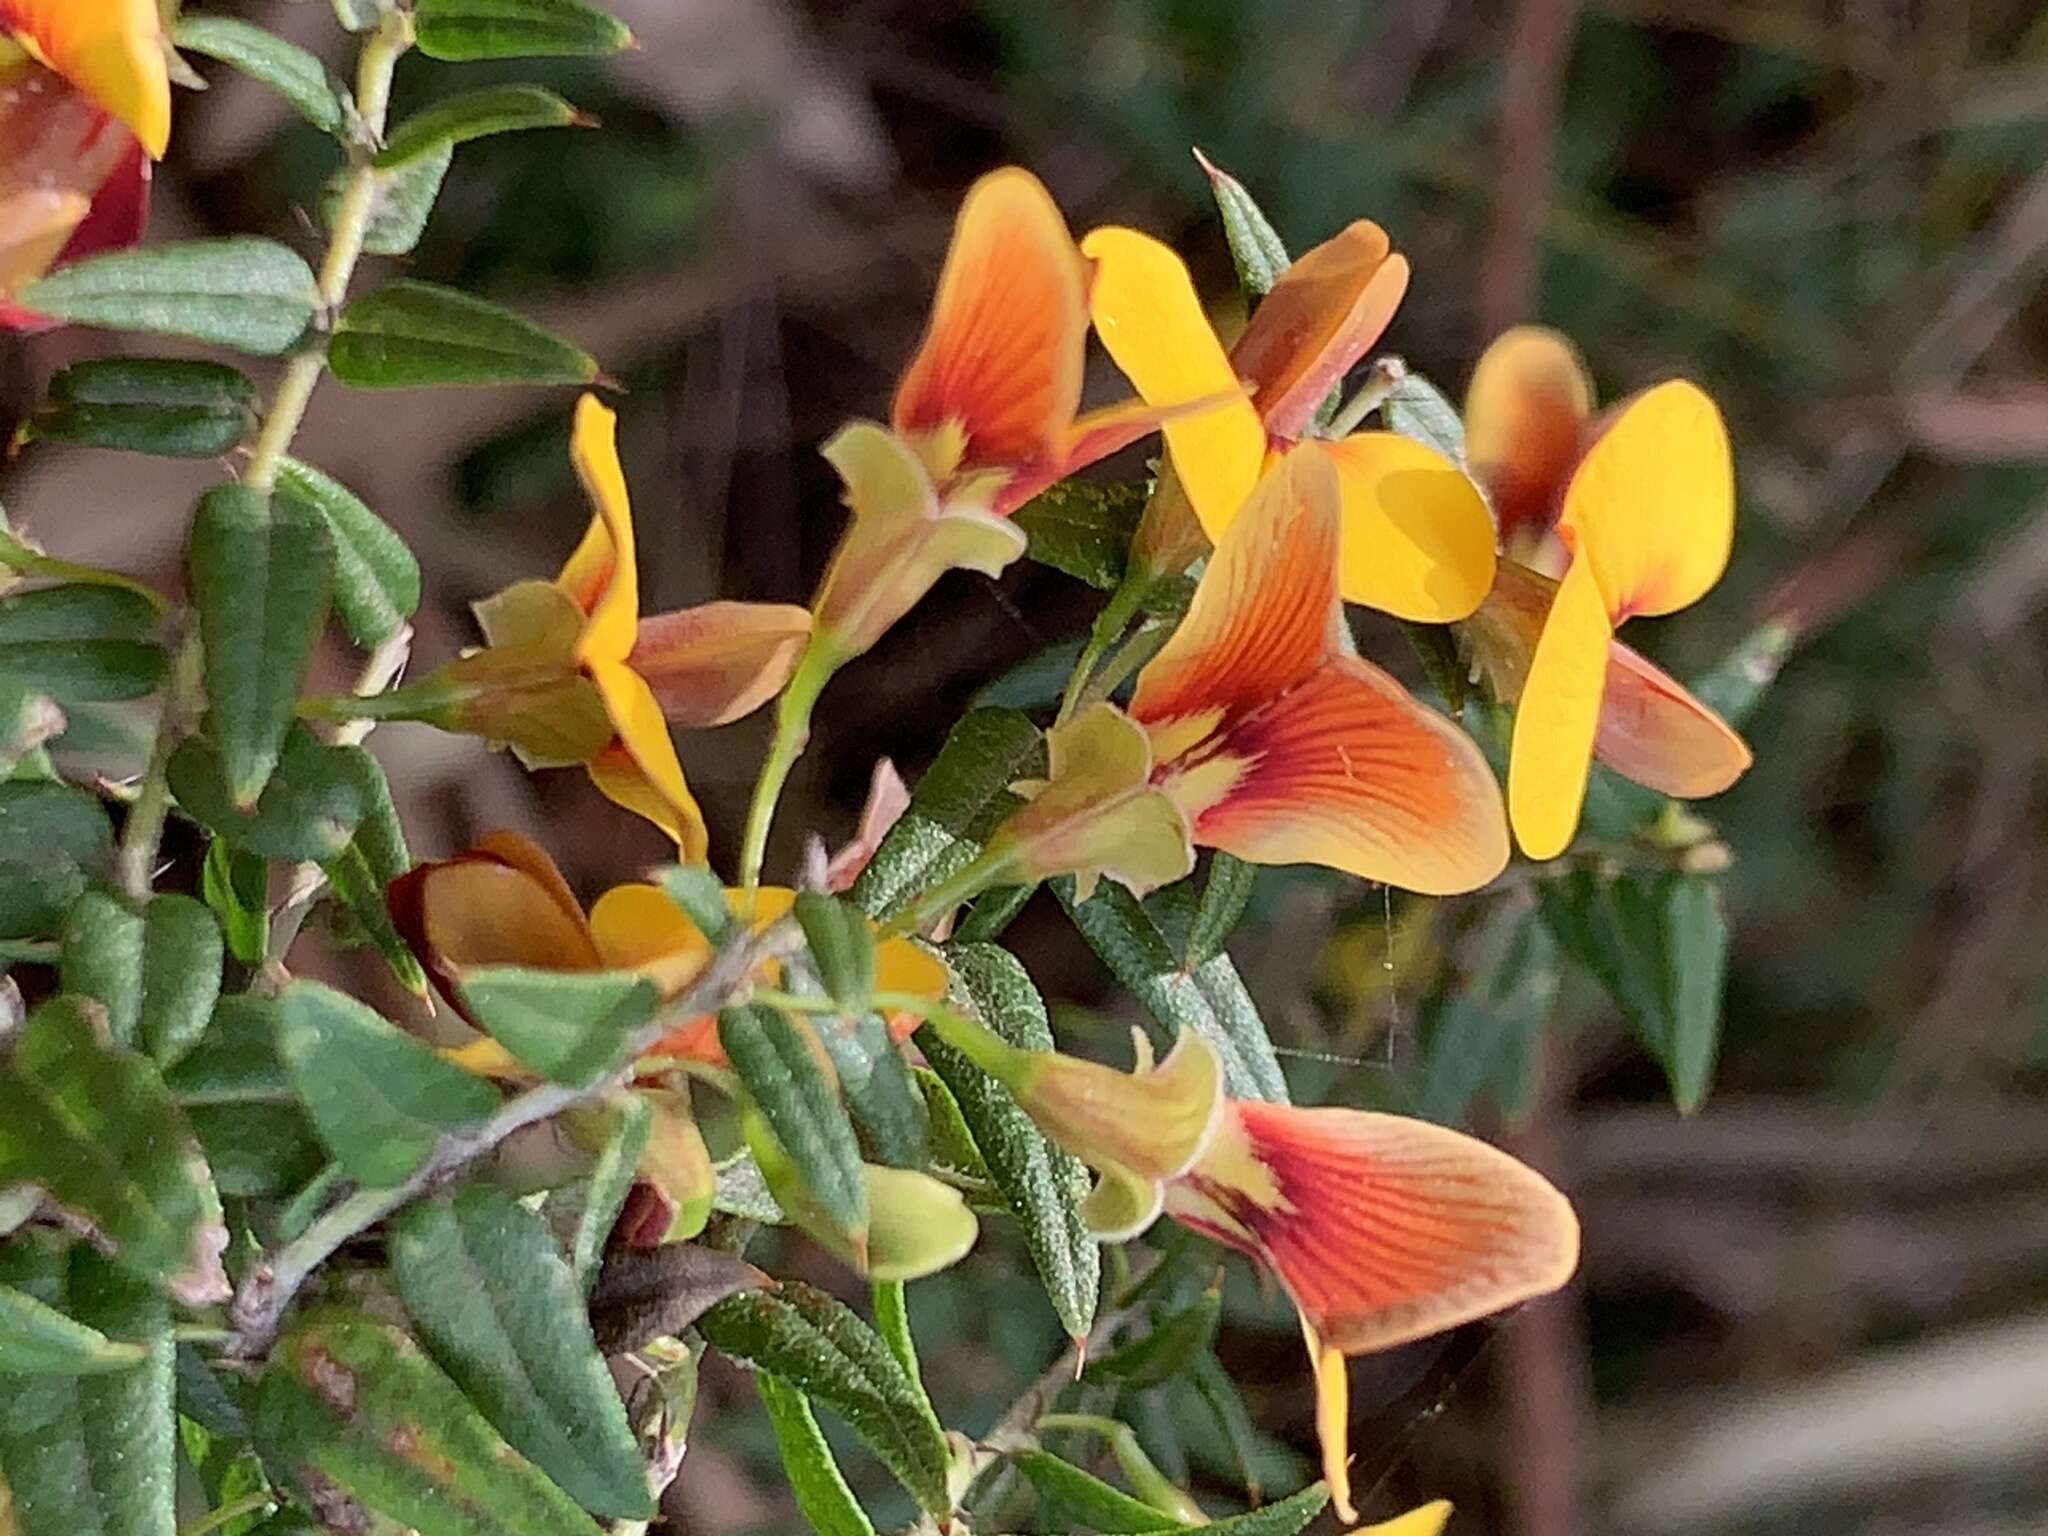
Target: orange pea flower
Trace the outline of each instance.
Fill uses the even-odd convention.
[[[1210,540],[1221,540],[1268,464],[1311,434],[1316,411],[1384,331],[1407,288],[1410,267],[1377,224],[1359,220],[1291,265],[1258,307],[1236,345],[1227,352],[1201,307],[1186,266],[1170,248],[1145,234],[1118,227],[1097,228],[1081,244],[1098,268],[1090,299],[1094,325],[1107,350],[1149,404],[1166,410],[1223,394],[1224,403],[1195,414],[1169,416],[1162,427],[1177,477]],[[1341,590],[1344,598],[1419,622],[1450,622],[1476,609],[1491,584],[1495,556],[1492,528],[1483,499],[1455,465],[1423,444],[1389,431],[1362,431],[1320,446],[1337,473],[1342,509]],[[1250,400],[1228,395],[1242,379],[1254,388]]]
[[[1228,1099],[1215,1049],[1194,1032],[1182,1032],[1165,1061],[1155,1064],[1142,1033],[1132,1074],[1057,1053],[1020,1051],[969,1018],[941,1013],[931,1026],[1004,1085],[1047,1134],[1102,1175],[1084,1210],[1092,1229],[1108,1241],[1136,1236],[1163,1213],[1253,1259],[1275,1274],[1297,1307],[1316,1380],[1324,1472],[1341,1517],[1355,1522],[1348,1477],[1348,1356],[1384,1351],[1561,1288],[1577,1267],[1580,1228],[1570,1203],[1540,1174],[1483,1142],[1450,1129],[1399,1115]]]
[[[1595,418],[1592,385],[1576,348],[1555,331],[1522,326],[1496,339],[1476,368],[1466,403],[1467,456],[1472,473],[1491,494],[1508,551],[1533,556],[1553,529],[1568,558],[1559,582],[1505,558],[1486,602],[1466,627],[1466,637],[1499,698],[1517,703],[1507,795],[1517,841],[1532,858],[1552,858],[1569,846],[1578,822],[1593,757],[1634,781],[1683,799],[1719,794],[1746,771],[1752,756],[1738,734],[1676,681],[1614,637],[1628,617],[1665,615],[1690,605],[1713,586],[1726,566],[1733,537],[1734,485],[1727,431],[1712,400],[1687,380],[1668,382],[1637,394]]]
[[[1007,515],[1051,484],[1157,428],[1162,413],[1135,401],[1084,413],[1080,410],[1088,320],[1089,268],[1047,190],[1027,170],[1008,166],[977,180],[962,203],[924,338],[898,384],[889,425],[855,421],[822,450],[844,481],[853,519],[814,604],[820,638],[842,661],[866,650],[950,568],[997,574],[1024,551],[1025,539]]]
[[[146,217],[151,162],[164,154],[170,130],[169,50],[156,0],[0,0],[0,330],[34,329],[48,323],[12,302],[22,290],[56,266],[139,241]]]
[[[705,860],[709,836],[668,732],[669,722],[700,729],[737,719],[773,697],[787,679],[809,634],[810,614],[792,605],[722,602],[642,619],[640,615],[634,532],[629,495],[616,448],[616,414],[588,395],[577,409],[571,456],[594,509],[587,533],[554,582],[524,581],[477,604],[476,613],[489,644],[387,695],[321,701],[322,713],[420,719],[508,744],[532,769],[581,763],[604,795],[662,827],[693,863]]]
[[[1127,711],[1096,704],[1051,732],[1049,777],[994,839],[990,850],[1029,877],[1075,872],[1084,899],[1097,874],[1109,874],[1139,893],[1187,873],[1194,844],[1217,848],[1258,864],[1314,863],[1431,895],[1481,887],[1504,868],[1509,848],[1498,786],[1476,746],[1448,720],[1414,700],[1391,675],[1350,653],[1338,585],[1342,490],[1327,445],[1312,444],[1284,456],[1266,475],[1221,538],[1180,628],[1140,675]]]

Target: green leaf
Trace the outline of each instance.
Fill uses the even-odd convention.
[[[81,1243],[67,1248],[37,1232],[0,1248],[0,1384],[24,1376],[50,1375],[75,1376],[129,1370],[150,1358],[146,1344],[115,1338],[69,1314],[68,1278],[77,1264],[103,1264]]]
[[[145,934],[139,1023],[142,1046],[161,1064],[170,1066],[191,1050],[206,1029],[220,991],[225,950],[220,930],[207,906],[192,897],[166,892],[155,897],[144,910]]]
[[[0,1376],[0,1479],[13,1499],[8,1529],[22,1536],[175,1536],[175,1475],[174,1350],[162,1299],[79,1243],[70,1252],[63,1308],[87,1328],[115,1337],[142,1341],[143,1361],[129,1369],[94,1376]]]
[[[1114,882],[1103,882],[1087,903],[1074,904],[1072,880],[1054,881],[1054,892],[1077,928],[1120,983],[1127,988],[1172,1037],[1190,1028],[1214,1045],[1224,1065],[1226,1090],[1234,1098],[1287,1103],[1287,1088],[1263,1021],[1228,955],[1219,953],[1189,970],[1159,920],[1179,897],[1168,891],[1144,906]]]
[[[0,1185],[31,1182],[92,1227],[118,1264],[144,1279],[157,1281],[190,1305],[225,1298],[227,1288],[219,1257],[220,1211],[203,1161],[157,1067],[145,1057],[102,1044],[83,1003],[62,997],[35,1010],[16,1036],[11,1053],[0,1067]]]
[[[380,170],[395,170],[427,155],[477,139],[510,132],[588,124],[590,120],[557,94],[533,85],[492,86],[452,96],[405,120],[394,129],[373,163]]]
[[[832,1062],[842,1094],[876,1161],[892,1167],[915,1169],[925,1167],[928,1118],[923,1100],[885,1021],[877,1013],[815,1019],[816,1034]]]
[[[104,890],[87,890],[66,914],[59,970],[59,990],[75,997],[92,1000],[104,1011],[106,1034],[115,1047],[130,1050],[137,1048],[143,984],[143,960],[146,937],[145,920],[126,901]]]
[[[1791,625],[1780,619],[1761,624],[1718,661],[1708,672],[1690,682],[1695,697],[1732,726],[1740,727],[1754,712],[1788,658],[1797,637]]]
[[[1190,1529],[1182,1521],[1118,1489],[1078,1467],[1038,1448],[1020,1452],[1013,1459],[1039,1496],[1059,1514],[1091,1530],[1103,1533],[1139,1533]]]
[[[244,1198],[275,1196],[296,1188],[314,1175],[325,1161],[325,1153],[301,1107],[278,1048],[279,1003],[252,995],[223,996],[197,1046],[164,1073],[166,1085],[193,1127],[223,1194]]]
[[[21,576],[107,587],[132,593],[146,602],[159,614],[168,612],[170,605],[164,597],[149,586],[121,573],[98,567],[56,559],[35,548],[8,529],[4,508],[0,508],[0,568]]]
[[[378,761],[362,747],[355,746],[338,749],[344,768],[351,770],[364,810],[347,847],[323,865],[332,895],[384,958],[398,981],[417,997],[426,998],[429,990],[424,970],[395,924],[385,896],[388,886],[413,866],[387,779]]]
[[[930,1406],[922,1381],[914,1338],[908,1316],[906,1284],[901,1281],[878,1281],[871,1287],[876,1329],[909,1379]]]
[[[1426,377],[1408,371],[1394,385],[1379,409],[1389,430],[1432,448],[1454,464],[1464,464],[1464,427],[1459,411]]]
[[[66,730],[69,722],[54,699],[32,687],[18,677],[0,676],[0,781],[9,778],[23,761]]]
[[[333,552],[323,524],[295,501],[273,498],[239,486],[223,486],[202,497],[189,536],[187,563],[203,643],[207,709],[204,734],[218,747],[233,804],[245,810],[254,806],[277,765],[312,652],[328,610],[332,585]]]
[[[1329,1496],[1326,1485],[1319,1481],[1289,1498],[1246,1514],[1214,1522],[1199,1528],[1213,1536],[1297,1536],[1327,1507]]]
[[[391,1246],[392,1274],[425,1348],[506,1439],[587,1510],[601,1516],[647,1520],[654,1514],[645,1469],[618,1393],[592,1338],[581,1289],[540,1217],[500,1189],[473,1183],[455,1194],[416,1205],[399,1220]]]
[[[286,458],[279,465],[277,497],[310,511],[326,524],[334,559],[333,606],[354,644],[371,651],[396,635],[418,608],[421,594],[421,575],[417,560],[401,535],[337,480],[297,460]]]
[[[123,701],[145,696],[158,688],[167,667],[163,649],[149,638],[157,628],[157,611],[137,594],[116,587],[66,583],[0,597],[0,675],[53,698],[60,704]]]
[[[874,1529],[845,1480],[804,1394],[769,1372],[757,1372],[754,1381],[775,1435],[784,1473],[802,1515],[816,1536],[874,1536]]]
[[[1027,534],[1029,558],[1102,590],[1114,590],[1124,578],[1131,542],[1151,489],[1142,483],[1103,484],[1069,480],[1058,483],[1027,502],[1013,514],[1013,521]]]
[[[329,348],[330,369],[342,383],[369,390],[428,386],[589,384],[597,379],[599,370],[594,358],[503,308],[452,289],[416,282],[400,282],[357,299],[342,312]]]
[[[885,917],[912,897],[960,871],[979,854],[986,836],[1021,803],[1007,786],[1038,771],[1043,761],[1042,736],[1026,716],[1011,710],[976,709],[960,719],[914,792],[909,806],[885,838],[851,892],[853,902],[874,919]]]
[[[48,402],[23,428],[23,437],[175,458],[213,458],[230,453],[256,425],[256,386],[238,370],[214,362],[149,358],[105,358],[75,364],[56,373],[48,387]]]
[[[0,938],[38,937],[55,932],[72,903],[87,888],[88,872],[105,868],[112,856],[114,837],[104,809],[94,796],[73,786],[54,782],[0,782]]]
[[[1560,976],[1556,942],[1533,906],[1502,911],[1494,919],[1471,984],[1446,998],[1429,1031],[1415,1113],[1443,1124],[1462,1125],[1479,1094],[1490,1089],[1495,1100],[1512,1116],[1525,1107],[1536,1048],[1556,999]]]
[[[736,921],[722,882],[708,866],[677,864],[662,867],[658,877],[661,887],[714,947],[725,945],[731,938]]]
[[[314,275],[303,259],[286,247],[260,238],[237,238],[154,244],[65,265],[31,286],[20,296],[23,307],[63,322],[183,337],[261,356],[279,356],[299,343],[320,305]]]
[[[635,1180],[638,1164],[649,1140],[653,1116],[647,1099],[638,1093],[620,1093],[607,1107],[612,1111],[609,1134],[590,1172],[571,1244],[571,1262],[581,1292],[587,1295],[596,1281],[604,1259],[605,1247]]]
[[[456,1067],[361,1003],[320,983],[295,980],[282,994],[278,1044],[298,1093],[323,1141],[356,1182],[377,1188],[400,1184],[425,1162],[442,1136],[474,1130],[497,1108],[498,1095],[490,1084]]]
[[[437,201],[454,155],[454,146],[446,143],[388,171],[373,173],[370,209],[362,246],[369,255],[408,256],[420,242]],[[346,171],[332,180],[323,196],[323,216],[329,228],[333,228],[347,179]]]
[[[851,1013],[865,1012],[874,988],[876,969],[876,945],[873,931],[864,915],[851,905],[821,891],[799,891],[794,902],[794,913],[804,934],[809,953],[828,996]]]
[[[1718,1049],[1728,934],[1717,887],[1704,876],[1672,873],[1607,876],[1591,871],[1579,871],[1539,886],[1540,910],[1559,946],[1593,974],[1664,1069],[1680,1112],[1691,1113],[1704,1101]]]
[[[553,56],[605,56],[633,46],[632,34],[622,22],[578,0],[418,0],[414,18],[417,45],[428,57],[453,62]]]
[[[583,1087],[626,1065],[632,1037],[651,1020],[660,1000],[655,984],[633,972],[574,973],[500,966],[473,969],[465,973],[462,990],[465,1004],[482,1028],[543,1077],[572,1086]]]
[[[824,1218],[858,1248],[869,1226],[868,1201],[858,1142],[844,1104],[814,1052],[808,1031],[797,1021],[771,1008],[727,1008],[718,1017],[719,1040],[756,1108]]]
[[[773,1291],[743,1293],[719,1302],[698,1320],[699,1331],[712,1346],[742,1364],[779,1377],[842,1417],[926,1511],[939,1516],[950,1508],[947,1474],[950,1456],[941,1427],[885,1343],[856,1314],[828,1294],[797,1282],[785,1282]]]
[[[318,57],[256,25],[229,17],[187,14],[179,20],[174,39],[177,48],[221,61],[274,91],[318,129],[338,138],[347,136],[347,118],[340,96]]]
[[[392,0],[331,0],[331,7],[340,25],[350,33],[359,33],[375,28],[392,6]]]
[[[331,747],[298,724],[288,731],[279,763],[253,809],[244,810],[233,802],[220,749],[206,737],[189,737],[173,755],[168,770],[171,789],[185,813],[246,853],[280,861],[328,861],[347,847],[366,812],[364,781],[351,753],[361,750]]]
[[[242,965],[260,965],[267,953],[269,930],[267,906],[268,862],[260,857],[235,850],[224,838],[216,837],[210,841],[202,867],[202,897],[220,921],[229,953]]]
[[[1292,262],[1282,240],[1244,185],[1197,154],[1208,176],[1241,285],[1247,297],[1255,301],[1268,294]]]
[[[1219,850],[1212,854],[1207,879],[1189,929],[1184,962],[1189,969],[1198,969],[1223,951],[1226,940],[1241,921],[1258,881],[1258,867]]]
[[[307,1316],[278,1342],[259,1389],[255,1420],[266,1463],[290,1473],[332,1528],[370,1530],[366,1512],[383,1515],[425,1536],[599,1536],[600,1528],[568,1495],[512,1449],[455,1385],[399,1330],[362,1314],[332,1308]]]
[[[1220,1318],[1222,1301],[1220,1289],[1210,1288],[1189,1305],[1160,1318],[1146,1335],[1094,1360],[1085,1368],[1083,1380],[1139,1388],[1158,1386],[1191,1367],[1211,1350]]]
[[[1069,1337],[1085,1339],[1093,1323],[1100,1291],[1100,1250],[1080,1209],[1090,1190],[1089,1173],[1079,1161],[1052,1143],[1001,1085],[926,1028],[916,1041],[955,1102],[986,1172],[1017,1219],[1050,1302]],[[994,945],[954,944],[945,955],[956,984],[956,997],[982,1022],[1013,1045],[1029,1050],[1052,1050],[1054,1041],[1042,1000],[1019,961]]]

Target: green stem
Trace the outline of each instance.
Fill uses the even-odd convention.
[[[741,885],[749,894],[759,886],[770,829],[789,774],[807,745],[813,711],[825,686],[843,661],[838,652],[814,635],[778,702],[774,734],[754,789],[745,830],[740,867]]]
[[[1357,430],[1371,413],[1383,405],[1407,375],[1406,365],[1400,358],[1388,356],[1376,360],[1359,389],[1332,419],[1323,434],[1332,440],[1347,437]]]
[[[186,638],[175,650],[155,739],[141,785],[128,814],[116,858],[116,878],[123,893],[137,903],[148,901],[152,891],[155,863],[169,812],[168,766],[173,752],[191,727],[201,687],[201,649],[195,636]]]
[[[1080,694],[1078,704],[1083,706],[1108,699],[1122,683],[1154,657],[1163,647],[1174,631],[1174,624],[1154,620],[1142,626],[1132,634],[1109,660],[1094,680]]]
[[[380,180],[372,159],[383,138],[396,64],[412,44],[412,23],[407,13],[393,10],[366,40],[358,62],[355,98],[361,128],[332,223],[330,242],[316,281],[320,304],[329,317],[343,305],[366,241]],[[253,490],[270,491],[326,367],[325,347],[315,346],[296,354],[288,363],[252,452],[243,482]]]
[[[240,1497],[179,1528],[176,1536],[203,1536],[245,1515],[268,1510],[277,1504],[276,1496],[266,1488]]]
[[[1019,856],[1015,849],[998,842],[985,849],[979,856],[954,874],[919,896],[885,923],[879,932],[883,938],[926,932],[947,912],[994,886],[1010,882]]]
[[[1156,579],[1155,572],[1133,566],[1098,615],[1064,692],[1054,724],[1063,723],[1079,708],[1096,665],[1122,635],[1131,620],[1141,608]]]

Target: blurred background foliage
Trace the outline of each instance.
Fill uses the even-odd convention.
[[[421,277],[481,286],[596,351],[627,388],[624,444],[657,606],[729,596],[803,600],[843,517],[815,444],[850,414],[879,414],[915,337],[958,194],[977,172],[1014,158],[1046,178],[1077,227],[1129,221],[1179,242],[1211,294],[1229,292],[1229,263],[1191,145],[1243,178],[1297,250],[1361,215],[1382,221],[1416,264],[1413,292],[1385,344],[1450,391],[1496,328],[1542,318],[1580,339],[1609,398],[1676,370],[1701,379],[1732,419],[1743,498],[1735,566],[1709,602],[1636,638],[1680,675],[1697,675],[1769,617],[1792,622],[1799,645],[1750,727],[1757,768],[1703,812],[1735,855],[1724,885],[1734,935],[1718,1081],[1704,1109],[1683,1120],[1601,991],[1553,952],[1486,986],[1524,892],[1473,921],[1331,878],[1268,874],[1234,949],[1283,1044],[1298,1096],[1468,1115],[1559,1175],[1586,1216],[1586,1268],[1566,1298],[1356,1368],[1361,1490],[1456,1499],[1455,1533],[1768,1532],[2017,1536],[2048,1524],[2048,841],[2042,836],[2048,568],[2048,21],[2029,0],[1497,0],[1469,8],[1433,0],[616,0],[644,47],[613,67],[558,66],[546,81],[603,120],[604,132],[517,136],[468,148],[411,267]],[[431,577],[417,655],[438,660],[469,640],[468,600],[559,561],[584,518],[564,460],[569,400],[518,395],[342,396],[319,403],[303,447],[413,537]],[[978,689],[1078,631],[1096,598],[1058,574],[1023,564],[999,585],[957,575],[828,697],[773,854],[786,869],[804,832],[843,833],[879,754],[915,773]],[[1232,1439],[1188,1384],[1121,1395],[1155,1460],[1224,1508],[1247,1480],[1284,1492],[1309,1475],[1310,1408],[1286,1310],[1231,1264],[1219,1352],[1255,1420]],[[539,834],[585,887],[620,878],[662,849],[568,774],[529,779],[459,740],[396,726],[378,735],[424,857],[503,824]],[[299,227],[332,169],[330,149],[259,90],[216,70],[215,91],[186,110],[158,195],[159,234]],[[911,1295],[941,1416],[981,1427],[1057,1348],[1057,1328],[1007,1233]],[[144,491],[121,460],[30,451],[4,478],[14,519],[71,557],[171,571],[184,508],[212,471],[166,466]],[[743,1380],[710,1378],[671,1518],[693,1534],[789,1530],[766,1427]],[[1047,902],[1015,930],[1074,1045],[1119,1051],[1105,976]],[[684,744],[727,858],[763,721]],[[52,370],[105,340],[60,333],[0,351],[0,429],[29,407]],[[338,37],[324,5],[229,4],[334,57]],[[399,80],[401,103],[439,87],[416,57]],[[1177,1272],[1192,1298],[1215,1272],[1196,1255]]]

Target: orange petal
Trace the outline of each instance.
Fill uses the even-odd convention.
[[[628,665],[648,683],[667,721],[688,728],[708,728],[742,718],[778,694],[797,664],[811,631],[810,611],[793,605],[721,601],[640,620]]]
[[[648,1059],[696,1062],[719,1067],[729,1066],[729,1060],[719,1039],[716,1015],[706,1015],[689,1021],[661,1038],[646,1054]]]
[[[1617,640],[1609,648],[1605,690],[1594,749],[1599,760],[1626,778],[1664,794],[1689,799],[1721,794],[1746,772],[1753,759],[1749,748],[1731,727],[1669,675]]]
[[[637,562],[629,494],[616,448],[617,415],[592,395],[584,395],[577,405],[571,452],[572,461],[594,510],[592,525],[556,583],[573,597],[589,616],[577,646],[577,657],[584,662],[622,662],[633,650],[638,624]]]
[[[12,33],[17,41],[127,127],[153,158],[161,158],[167,146],[171,112],[167,46],[157,0],[0,0],[0,28]]]
[[[1559,587],[1534,653],[1515,713],[1508,780],[1508,806],[1517,841],[1532,859],[1550,859],[1565,851],[1575,833],[1583,803],[1608,674],[1612,628],[1601,594],[1585,560],[1572,563]]]
[[[674,996],[696,979],[712,956],[712,945],[662,888],[638,882],[608,890],[591,908],[589,924],[593,940],[606,968],[639,970],[653,980],[665,996]]]
[[[1167,644],[1139,676],[1129,713],[1150,730],[1162,760],[1193,744],[1185,734],[1265,706],[1342,649],[1342,611],[1336,586],[1340,525],[1339,478],[1326,454],[1289,453],[1263,478],[1209,561],[1186,616]]]
[[[1342,597],[1416,622],[1445,623],[1465,619],[1483,602],[1493,583],[1496,558],[1493,525],[1477,488],[1455,465],[1421,442],[1389,432],[1365,432],[1337,442],[1303,445],[1295,451],[1325,453],[1338,470],[1343,508]]]
[[[583,908],[553,859],[546,851],[522,835],[508,830],[497,830],[482,835],[473,846],[472,852],[486,856],[522,872],[546,890],[569,919],[580,925],[585,921]]]
[[[891,421],[900,433],[935,433],[964,427],[968,466],[1018,466],[1057,457],[1079,406],[1086,330],[1085,266],[1057,207],[1039,180],[1020,168],[1006,167],[981,178],[969,191],[960,210],[925,337],[898,386]]]
[[[1334,1510],[1342,1522],[1354,1525],[1359,1517],[1351,1496],[1349,1440],[1349,1387],[1347,1358],[1340,1350],[1322,1340],[1305,1313],[1300,1322],[1310,1361],[1316,1401],[1316,1422],[1324,1480],[1329,1489]]]
[[[59,264],[136,242],[146,219],[150,165],[133,138],[94,104],[39,65],[22,61],[12,71],[0,65],[0,328],[40,328],[49,322],[11,307],[6,301]]]
[[[418,924],[425,960],[436,969],[510,965],[565,971],[597,970],[603,966],[580,910],[565,907],[556,892],[524,870],[489,859],[466,858],[421,867],[416,876]]]
[[[1269,436],[1284,442],[1299,437],[1324,401],[1386,329],[1406,291],[1411,273],[1406,258],[1392,254],[1389,239],[1379,225],[1361,219],[1293,262],[1259,306],[1229,357],[1237,373],[1256,386],[1256,404]]]
[[[1253,489],[1265,457],[1268,435],[1253,401],[1227,399],[1243,388],[1198,299],[1184,262],[1162,242],[1128,229],[1109,227],[1090,232],[1081,249],[1097,265],[1088,298],[1094,326],[1108,352],[1145,401],[1154,407],[1176,407],[1219,397],[1227,402],[1216,408],[1167,420],[1163,430],[1176,472],[1209,537],[1219,539]]]
[[[1418,702],[1391,676],[1357,657],[1333,656],[1308,680],[1225,729],[1215,762],[1238,764],[1229,781],[1188,779],[1219,796],[1205,806],[1187,803],[1196,841],[1255,863],[1314,863],[1424,894],[1453,894],[1482,887],[1505,867],[1509,849],[1499,787],[1478,748],[1450,720]]]
[[[688,788],[660,709],[646,683],[622,663],[590,669],[619,738],[589,762],[586,769],[597,788],[614,802],[656,823],[676,842],[685,861],[702,863],[708,854],[708,832],[700,809]]]
[[[1460,1325],[1562,1287],[1577,1267],[1580,1227],[1568,1200],[1534,1170],[1476,1138],[1419,1120],[1375,1112],[1233,1101],[1202,1159],[1168,1189],[1167,1213],[1272,1267],[1319,1339],[1348,1356],[1382,1350]]]
[[[1475,369],[1465,401],[1466,457],[1474,477],[1489,490],[1503,542],[1547,530],[1557,514],[1560,495],[1580,452],[1594,397],[1590,376],[1578,349],[1562,334],[1544,327],[1524,326],[1507,330],[1488,347]]]
[[[1732,459],[1725,425],[1713,401],[1695,385],[1681,379],[1654,387],[1617,407],[1573,474],[1565,494],[1557,529],[1578,560],[1588,565],[1613,625],[1633,615],[1665,615],[1693,603],[1717,582],[1730,557],[1735,507]]]

